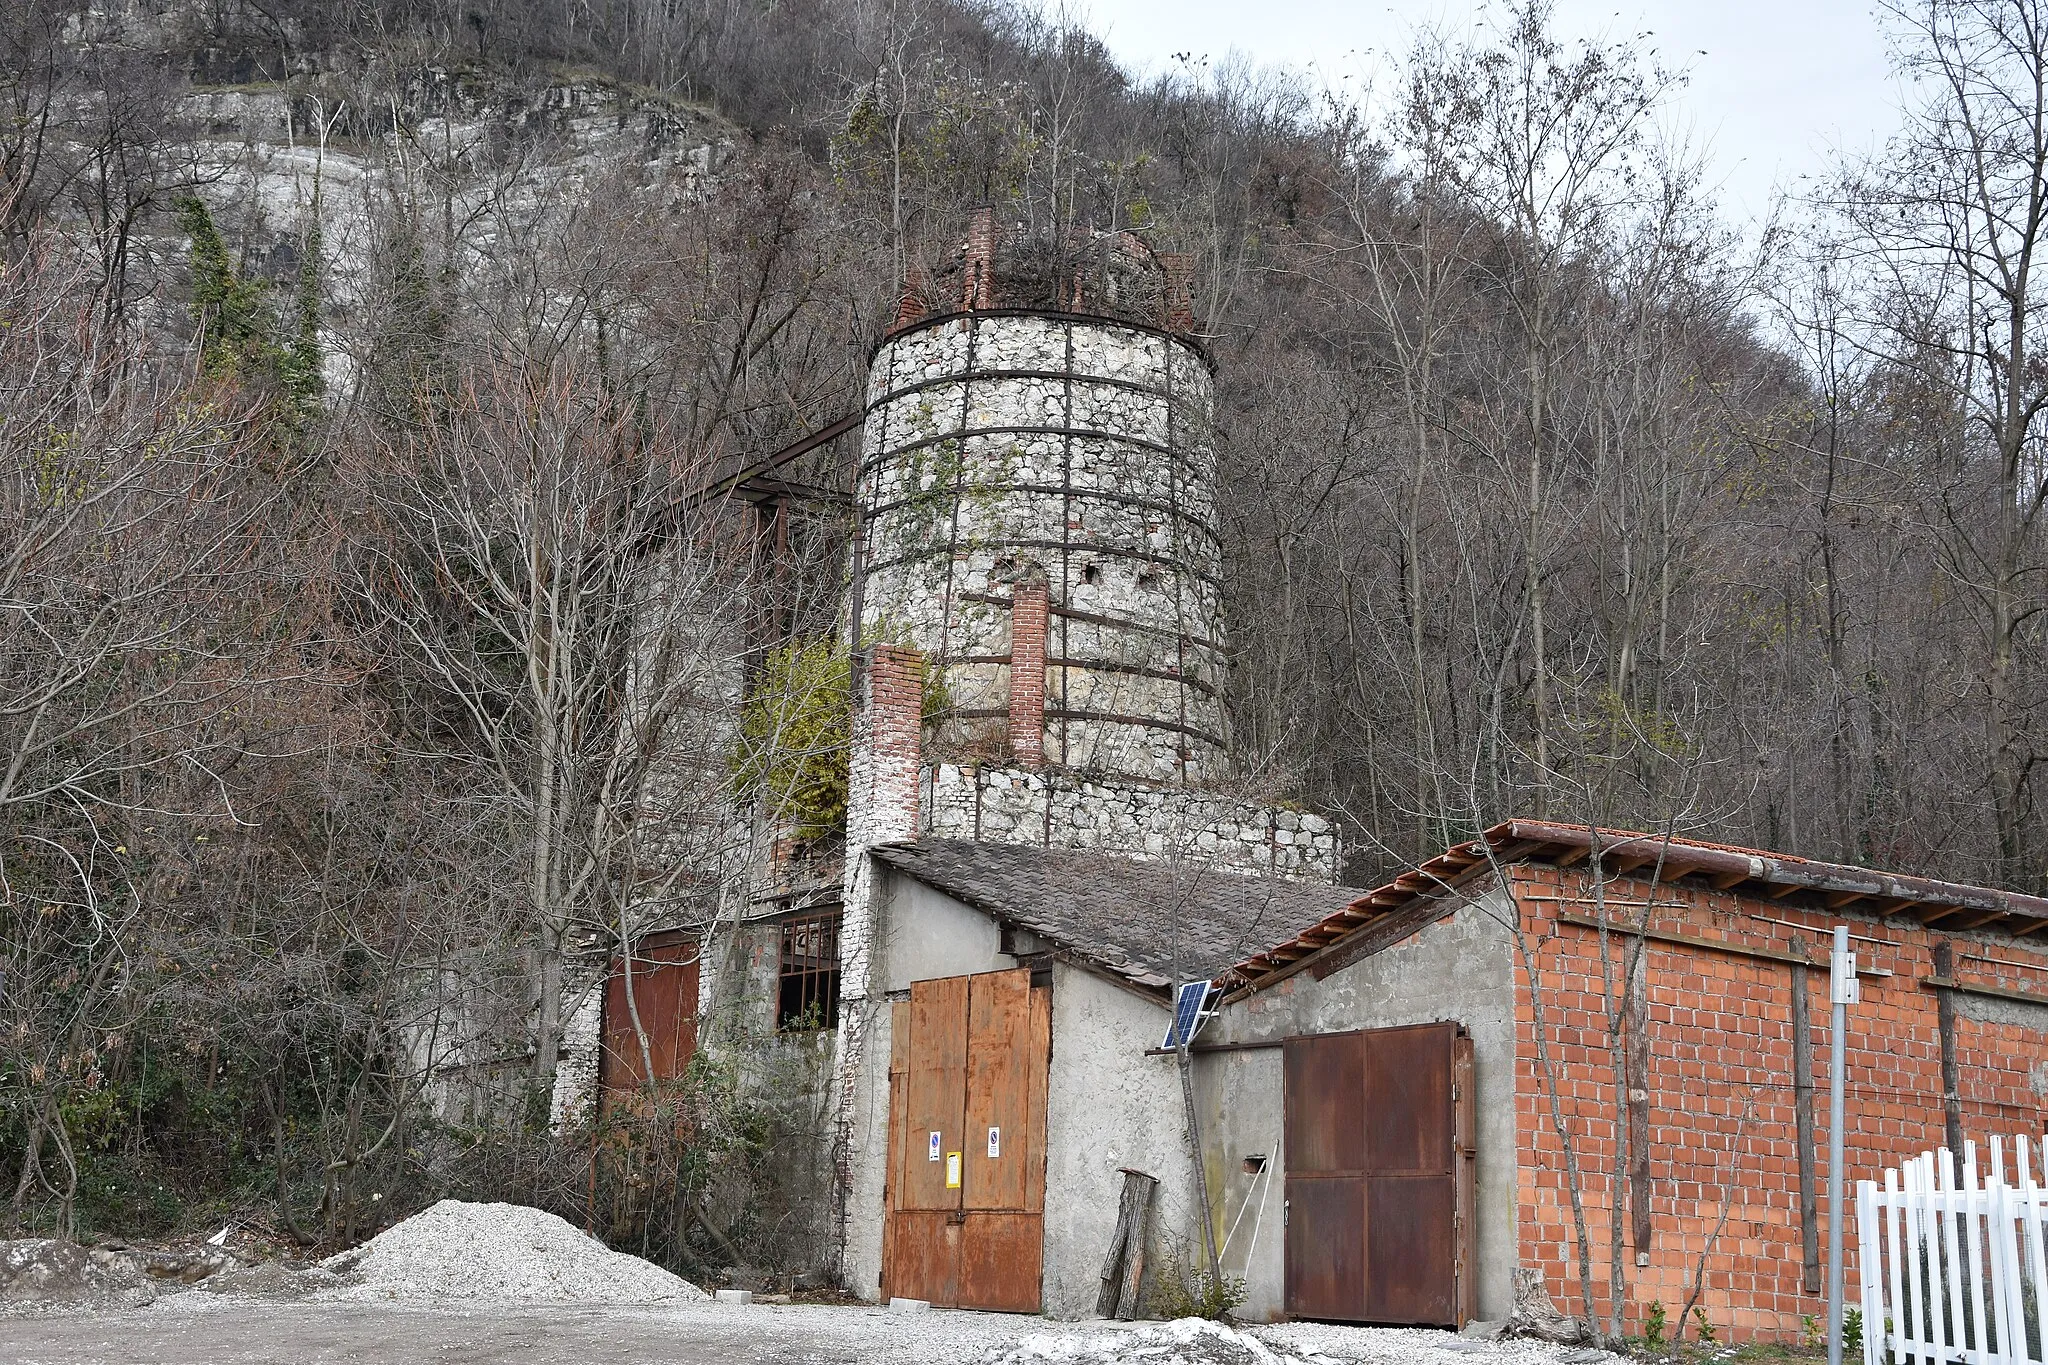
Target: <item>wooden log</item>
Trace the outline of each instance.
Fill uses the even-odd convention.
[[[1158,1182],[1155,1178],[1140,1172],[1131,1171],[1126,1176],[1138,1185],[1137,1205],[1125,1261],[1124,1277],[1115,1315],[1119,1321],[1132,1321],[1139,1315],[1141,1283],[1146,1261],[1146,1233],[1150,1211]]]
[[[1143,1172],[1125,1167],[1118,1220],[1101,1274],[1096,1311],[1099,1317],[1129,1321],[1135,1316],[1140,1278],[1143,1271],[1145,1230],[1157,1179]]]

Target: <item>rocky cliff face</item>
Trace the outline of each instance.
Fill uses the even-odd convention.
[[[579,211],[594,195],[630,197],[635,212],[655,213],[705,191],[745,136],[712,111],[565,60],[502,60],[463,29],[440,33],[428,21],[381,28],[366,13],[353,15],[353,30],[319,7],[279,18],[186,0],[129,0],[80,8],[46,30],[11,82],[26,98],[44,90],[52,116],[31,156],[8,156],[3,168],[24,207],[83,227],[140,311],[171,322],[184,311],[177,284],[186,246],[169,210],[179,197],[194,193],[210,207],[245,276],[285,283],[298,277],[309,243],[318,242],[325,321],[340,331],[362,305],[378,252],[390,248],[398,218],[435,239],[414,246],[444,278],[462,278],[479,265],[479,250],[537,234],[546,220]],[[332,369],[347,370],[350,346],[325,348]]]

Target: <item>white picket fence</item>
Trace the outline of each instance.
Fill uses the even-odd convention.
[[[1980,1181],[1975,1142],[1966,1143],[1960,1181],[1948,1150],[1927,1153],[1885,1173],[1883,1188],[1868,1180],[1857,1183],[1865,1365],[2021,1365],[2044,1360],[2042,1345],[2048,1338],[2048,1249],[2044,1249],[2044,1215],[2048,1215],[2048,1191],[2037,1185],[2027,1137],[2012,1139],[2010,1172],[2004,1139],[1992,1138],[1989,1177]]]

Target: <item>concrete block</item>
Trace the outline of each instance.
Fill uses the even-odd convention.
[[[729,1289],[721,1289],[716,1291],[715,1298],[718,1303],[743,1305],[750,1304],[755,1300],[752,1291]]]
[[[908,1298],[892,1297],[887,1306],[889,1311],[907,1313],[924,1313],[930,1311],[931,1306],[929,1301]]]

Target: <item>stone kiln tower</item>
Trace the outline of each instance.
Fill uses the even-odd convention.
[[[948,749],[1156,784],[1197,784],[1226,775],[1228,742],[1222,697],[1224,664],[1209,359],[1194,341],[1183,260],[1155,254],[1132,233],[1081,235],[1050,244],[1003,237],[987,210],[977,213],[956,263],[928,284],[914,284],[872,360],[857,497],[861,511],[861,634],[922,650],[948,704],[942,735]]]

